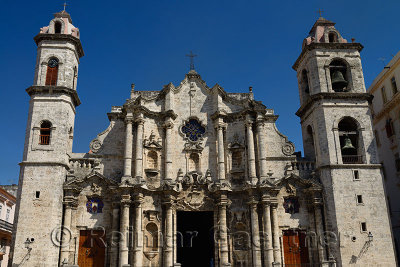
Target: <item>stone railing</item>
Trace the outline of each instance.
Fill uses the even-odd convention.
[[[95,159],[83,158],[73,158],[69,159],[69,167],[73,169],[83,168],[90,169],[94,168],[95,164]]]
[[[311,171],[315,170],[315,162],[313,161],[300,160],[296,160],[296,161],[291,162],[293,170],[304,171]]]

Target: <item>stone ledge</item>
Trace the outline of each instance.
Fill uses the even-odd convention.
[[[302,117],[305,113],[316,101],[328,99],[326,100],[355,100],[353,99],[360,100],[365,100],[371,103],[374,96],[368,93],[363,93],[341,92],[322,92],[316,94],[310,95],[310,99],[298,109],[299,110],[295,113],[298,117]]]
[[[79,56],[80,57],[84,56],[84,53],[80,39],[68,34],[56,34],[40,33],[34,37],[34,41],[35,41],[37,45],[43,40],[52,40],[59,41],[59,40],[72,42],[76,47],[77,52]]]
[[[72,99],[75,106],[75,107],[80,106],[81,102],[77,93],[77,91],[64,86],[32,86],[28,88],[27,87],[26,92],[31,96],[35,94],[54,94],[58,93],[70,95]]]
[[[361,52],[364,47],[359,43],[312,43],[309,45],[305,46],[300,55],[297,59],[292,68],[297,71],[297,69],[304,57],[307,52],[316,49],[354,49],[360,52]]]

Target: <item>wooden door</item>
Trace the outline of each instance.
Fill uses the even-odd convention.
[[[285,266],[292,267],[302,267],[309,266],[309,259],[308,250],[306,242],[306,235],[304,232],[289,230],[283,232],[283,244],[284,256]]]
[[[105,241],[104,237],[105,235],[103,231],[93,230],[81,230],[80,233],[79,245],[78,260],[78,265],[81,267],[104,267],[105,259]]]

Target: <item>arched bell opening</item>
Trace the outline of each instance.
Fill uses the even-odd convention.
[[[339,60],[334,60],[329,64],[332,89],[336,92],[344,92],[349,91],[349,87],[348,70],[346,65],[343,61]]]
[[[309,159],[310,160],[315,161],[316,157],[315,152],[314,139],[313,130],[311,125],[308,125],[306,129],[306,131],[304,143],[304,149],[305,157]]]
[[[340,121],[338,125],[340,145],[342,157],[343,164],[358,164],[363,163],[363,159],[361,151],[360,140],[359,132],[357,122],[353,118],[347,117]]]
[[[56,21],[54,25],[55,32],[56,34],[60,34],[62,29],[62,25],[61,22],[57,21]]]
[[[328,35],[329,43],[333,43],[338,42],[338,37],[336,33],[334,32],[330,32]]]

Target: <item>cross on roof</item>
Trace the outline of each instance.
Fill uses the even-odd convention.
[[[194,70],[195,69],[194,66],[194,57],[198,56],[194,54],[193,54],[191,50],[189,55],[188,53],[187,55],[185,56],[190,57],[190,70]]]
[[[320,9],[318,9],[317,13],[319,13],[319,17],[322,17],[322,14],[324,11]]]
[[[66,0],[63,5],[64,7],[64,11],[66,11],[66,7],[67,5]]]

